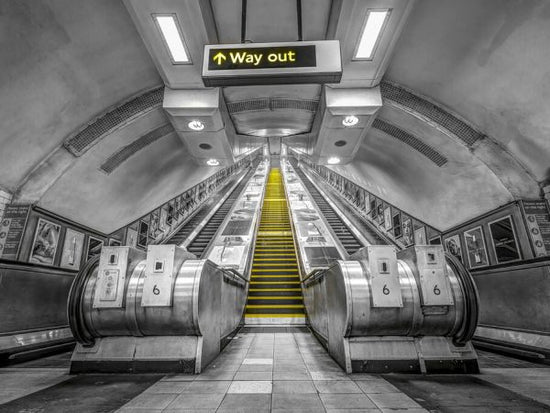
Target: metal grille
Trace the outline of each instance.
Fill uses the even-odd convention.
[[[144,135],[128,145],[123,147],[112,155],[101,165],[100,169],[108,174],[112,173],[117,168],[125,161],[138,152],[149,145],[161,138],[174,131],[174,130],[171,124],[166,124]]]
[[[451,114],[430,102],[394,84],[386,82],[381,82],[381,92],[384,98],[391,100],[399,104],[409,108],[425,116],[443,127],[453,134],[469,146],[473,145],[477,140],[481,139],[485,136],[480,133],[464,122]]]
[[[375,119],[373,123],[373,127],[407,144],[425,156],[438,166],[440,167],[448,162],[447,158],[445,157],[430,146],[424,143],[409,133],[389,123],[379,119]]]
[[[311,112],[316,112],[317,108],[318,102],[317,100],[288,99],[283,98],[272,98],[271,101],[271,110],[283,109],[300,110]]]
[[[287,109],[290,110],[301,110],[311,112],[316,112],[318,104],[318,100],[291,99],[287,98],[259,98],[257,99],[253,99],[227,103],[228,111],[232,114],[243,112],[256,111],[263,111]]]
[[[241,101],[233,102],[227,104],[229,113],[233,113],[253,111],[269,110],[269,98],[260,98],[258,99],[254,99]]]
[[[101,137],[137,115],[150,110],[162,104],[164,87],[161,87],[145,93],[121,105],[97,119],[75,135],[64,142],[65,148],[75,156],[80,156],[96,143]]]

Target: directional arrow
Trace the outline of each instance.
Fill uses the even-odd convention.
[[[213,58],[214,62],[215,60],[218,65],[221,65],[223,61],[224,61],[227,59],[225,55],[221,52],[218,52]]]

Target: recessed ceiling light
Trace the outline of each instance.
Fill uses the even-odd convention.
[[[216,166],[220,165],[220,162],[216,159],[209,159],[206,163],[208,164],[206,165],[212,166]]]
[[[333,165],[333,164],[337,164],[340,163],[340,158],[336,157],[330,157],[329,159],[328,157],[327,163]]]
[[[360,38],[359,44],[355,54],[354,59],[364,59],[369,60],[373,58],[374,51],[382,32],[385,23],[390,13],[389,8],[384,10],[369,10],[366,19]]]
[[[356,125],[359,121],[359,120],[356,116],[350,115],[348,116],[346,116],[342,121],[343,126],[347,127],[351,127]]]
[[[191,63],[185,46],[184,41],[178,26],[175,15],[155,15],[153,16],[156,21],[166,45],[170,53],[173,63]]]
[[[193,130],[196,131],[200,131],[204,129],[205,127],[204,123],[199,120],[193,120],[188,123],[188,127]]]

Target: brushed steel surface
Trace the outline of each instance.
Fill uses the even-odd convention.
[[[402,307],[386,307],[376,306],[373,294],[373,277],[368,252],[361,260],[351,261],[337,261],[321,274],[315,276],[316,280],[304,283],[304,299],[312,328],[321,336],[336,340],[345,337],[378,336],[451,336],[458,330],[464,316],[464,297],[457,278],[450,266],[446,266],[447,279],[454,304],[446,306],[427,306],[422,303],[418,271],[413,260],[397,260],[397,270],[402,302]],[[379,256],[372,255],[371,259]]]

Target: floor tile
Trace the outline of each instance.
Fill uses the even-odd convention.
[[[269,372],[273,371],[273,365],[261,364],[250,364],[244,365],[245,364],[241,365],[238,371],[239,372]]]
[[[339,408],[351,409],[360,408],[376,408],[375,404],[364,394],[320,394],[320,397],[324,406],[328,409]]]
[[[273,359],[271,358],[245,358],[242,363],[244,365],[250,364],[271,365],[273,364]]]
[[[273,411],[281,410],[282,411],[290,411],[293,409],[317,409],[318,412],[322,412],[324,408],[320,398],[317,394],[299,394],[277,393],[272,394],[272,407]]]
[[[401,392],[396,387],[381,378],[380,380],[356,381],[356,383],[363,392],[367,394],[392,393],[396,393]]]
[[[218,372],[206,372],[196,377],[195,381],[232,381],[236,373],[236,371],[220,371]]]
[[[304,394],[317,393],[317,390],[312,381],[273,381],[273,393],[283,393],[300,394]]]
[[[225,395],[226,394],[182,394],[176,397],[168,407],[170,409],[176,409],[180,410],[187,409],[217,409],[221,403]]]
[[[231,383],[231,381],[195,381],[190,383],[187,387],[183,389],[182,393],[193,394],[225,394]]]
[[[350,380],[346,373],[342,371],[338,372],[313,371],[310,371],[310,374],[313,380],[318,381],[334,380],[337,381],[348,381]]]
[[[382,408],[421,408],[421,406],[412,399],[406,395],[402,393],[385,393],[383,394],[369,394],[369,398],[375,403],[377,407]]]
[[[167,393],[179,394],[192,383],[188,381],[159,381],[152,386],[147,389],[144,393],[150,393],[148,394],[154,393],[158,394]]]
[[[123,406],[123,408],[132,408],[155,409],[161,409],[165,408],[173,402],[178,395],[172,394],[152,394],[142,393]]]
[[[234,381],[230,386],[227,393],[245,393],[249,394],[262,393],[272,393],[272,381]]]
[[[274,371],[273,374],[273,380],[297,380],[301,381],[303,380],[308,381],[306,380],[311,380],[311,376],[306,372],[288,372]]]
[[[271,408],[271,394],[227,394],[223,400],[217,411],[219,413],[225,412],[232,413],[255,413],[270,412]]]
[[[314,384],[317,389],[319,393],[335,394],[340,393],[362,393],[361,389],[352,381],[341,381],[331,380],[329,381],[314,381]]]
[[[244,372],[238,371],[233,380],[238,381],[271,381],[272,379],[272,373],[271,371],[265,372]]]

